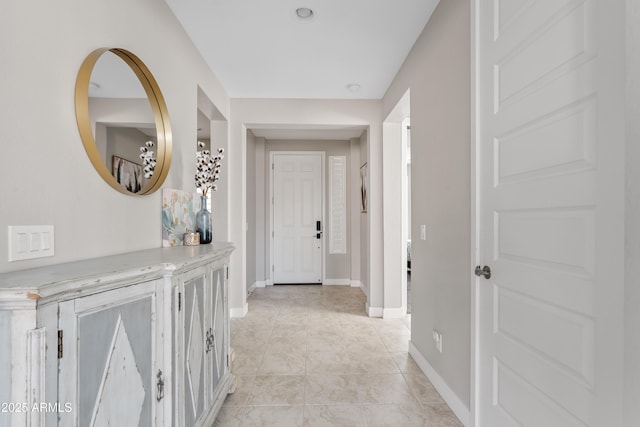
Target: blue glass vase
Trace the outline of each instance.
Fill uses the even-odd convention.
[[[196,229],[200,236],[200,243],[203,244],[211,243],[212,239],[212,218],[211,213],[207,209],[207,200],[206,196],[201,196],[201,208],[196,214],[195,223],[196,221]]]

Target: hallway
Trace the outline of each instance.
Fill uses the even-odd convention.
[[[407,352],[410,334],[405,321],[398,319],[385,320],[366,317],[364,309],[366,298],[359,288],[340,286],[313,286],[294,285],[259,288],[248,297],[249,312],[245,318],[231,319],[231,343],[235,356],[231,370],[237,377],[236,393],[228,396],[215,424],[220,426],[410,426],[454,427],[462,426]]]

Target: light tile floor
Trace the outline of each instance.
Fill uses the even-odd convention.
[[[367,317],[364,310],[365,298],[360,289],[342,286],[318,286],[292,285],[257,289],[248,299],[249,312],[245,318],[231,320],[231,343],[235,355],[231,370],[237,377],[236,392],[228,396],[214,426],[314,426],[404,426],[457,427],[461,424],[408,353],[410,319],[375,319]]]

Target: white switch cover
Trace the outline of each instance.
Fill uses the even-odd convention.
[[[426,225],[422,224],[421,226],[420,224],[420,230],[421,240],[426,240]]]
[[[54,225],[31,225],[27,226],[8,226],[9,246],[9,262],[15,261],[54,256]]]

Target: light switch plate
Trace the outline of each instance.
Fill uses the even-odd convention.
[[[9,255],[8,260],[10,262],[29,259],[54,256],[54,225],[29,225],[27,226],[8,226]]]

